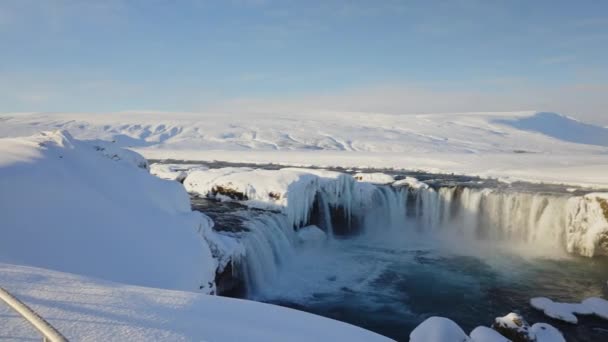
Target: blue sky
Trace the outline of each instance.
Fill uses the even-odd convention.
[[[298,1],[112,0],[98,1],[76,0],[0,0],[0,112],[21,111],[81,111],[94,112],[132,110],[196,111],[296,111],[322,109],[376,111],[393,113],[507,110],[553,110],[608,125],[608,1],[496,1],[486,0],[422,1]]]

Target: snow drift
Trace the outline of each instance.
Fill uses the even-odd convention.
[[[74,139],[65,131],[43,133],[28,138],[0,139],[0,227],[2,234],[0,241],[0,260],[2,261],[66,271],[125,283],[166,288],[196,290],[200,288],[205,292],[213,292],[215,272],[219,262],[214,259],[203,234],[214,234],[208,227],[211,221],[200,213],[191,211],[188,195],[178,183],[161,180],[149,174],[145,160],[137,154],[101,142],[85,143]]]
[[[378,341],[391,341],[387,338],[374,333],[348,324],[306,313],[277,306],[255,302],[201,294],[119,284],[66,273],[0,263],[0,283],[29,305],[72,341]],[[39,335],[19,316],[4,305],[0,305],[0,329],[3,338],[11,340],[39,339]]]

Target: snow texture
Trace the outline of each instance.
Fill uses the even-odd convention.
[[[428,189],[429,187],[430,186],[425,183],[424,183],[413,177],[408,176],[403,179],[394,182],[392,185],[396,187],[402,186],[406,186],[413,189]]]
[[[456,323],[449,319],[435,316],[427,319],[415,328],[410,335],[410,342],[462,342],[471,341],[465,333]]]
[[[120,284],[56,271],[0,263],[0,283],[37,312],[71,341],[371,341],[391,341],[386,338],[369,331],[344,323],[291,309],[255,302],[194,293]],[[19,316],[5,305],[0,305],[0,323],[1,339],[16,340],[40,340],[40,335]]]
[[[382,173],[374,172],[376,173],[358,173],[354,175],[354,178],[359,181],[364,182],[375,184],[389,184],[395,182],[395,179],[390,175]]]
[[[307,222],[317,193],[322,192],[328,205],[344,207],[347,215],[351,213],[353,206],[361,205],[356,201],[360,200],[355,189],[356,183],[350,175],[325,170],[311,169],[285,168],[278,170],[269,170],[231,167],[227,168],[194,171],[189,174],[184,181],[184,185],[187,191],[201,196],[215,198],[227,201],[236,201],[253,208],[278,211],[286,214],[291,226],[300,227]]]
[[[531,306],[539,310],[541,310],[548,316],[552,318],[575,324],[579,322],[575,314],[584,315],[594,314],[593,309],[582,303],[562,303],[556,302],[544,297],[531,298],[530,302]]]
[[[538,297],[530,299],[530,305],[536,309],[541,310],[549,317],[561,320],[570,323],[578,323],[577,315],[597,315],[599,318],[608,319],[608,301],[602,298],[594,297],[588,298],[579,303],[565,303],[555,302],[548,298],[542,297]]]
[[[530,331],[535,337],[535,342],[566,342],[566,340],[560,331],[554,327],[548,324],[544,323],[536,323],[531,326]]]
[[[3,114],[0,137],[16,137],[56,128],[66,129],[77,138],[91,140],[114,140],[117,145],[132,147],[148,158],[259,163],[273,163],[296,166],[398,168],[434,172],[466,174],[498,178],[508,181],[525,180],[537,182],[558,183],[608,187],[608,129],[583,123],[566,116],[554,113],[532,112],[393,115],[374,113],[328,112],[302,113],[298,115],[264,114],[182,113],[127,113],[85,114],[53,113]]]
[[[208,217],[191,211],[189,197],[180,184],[159,179],[149,174],[145,160],[132,152],[105,145],[78,141],[65,131],[42,132],[32,137],[0,139],[0,228],[2,235],[0,242],[0,261],[10,262],[76,273],[124,283],[175,289],[214,291],[214,280],[217,263],[201,233],[210,234]]]

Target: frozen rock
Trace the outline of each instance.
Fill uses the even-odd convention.
[[[471,341],[465,333],[456,323],[449,319],[435,316],[427,319],[415,328],[410,335],[410,342],[460,342]]]
[[[503,317],[497,317],[494,324],[492,326],[493,329],[497,331],[502,335],[514,342],[528,342],[535,341],[534,334],[530,330],[530,325],[526,322],[522,316],[516,313],[510,313]]]

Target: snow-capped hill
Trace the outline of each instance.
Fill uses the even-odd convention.
[[[497,123],[509,125],[521,130],[537,132],[556,139],[581,144],[587,144],[608,147],[608,128],[584,123],[568,116],[547,112],[540,112],[533,115],[519,118],[506,120],[504,119],[496,120]]]
[[[129,147],[150,159],[170,159],[259,163],[263,164],[272,163],[295,166],[397,168],[433,172],[466,174],[505,179],[564,183],[608,187],[608,148],[606,128],[583,123],[558,114],[537,112],[473,113],[393,115],[377,113],[325,112],[306,113],[298,115],[264,114],[176,113],[148,113],[68,114],[31,113],[27,114],[5,114],[0,125],[0,136],[11,137],[27,135],[50,129],[66,129],[78,139],[115,141],[112,146]]]
[[[225,115],[209,113],[93,114],[35,114],[8,116],[3,121],[0,137],[28,134],[44,129],[59,128],[68,130],[78,138],[110,140],[121,146],[129,146],[143,149],[155,148],[178,150],[189,149],[224,150],[316,150],[374,152],[436,152],[467,153],[529,151],[557,151],[561,148],[578,149],[576,143],[589,143],[585,139],[594,139],[605,143],[607,134],[603,128],[579,122],[559,114],[533,112],[400,115],[331,112],[327,113],[309,113],[297,116],[272,114]],[[582,132],[592,134],[581,141],[572,138]],[[543,137],[529,133],[531,131],[544,133]]]
[[[180,184],[159,179],[140,168],[143,158],[133,152],[115,148],[101,149],[98,145],[78,141],[65,131],[55,131],[22,138],[0,139],[0,261],[36,266],[82,274],[125,283],[180,289],[213,291],[216,263],[202,234],[206,231],[199,226],[208,224],[202,214],[191,211],[189,197]]]

